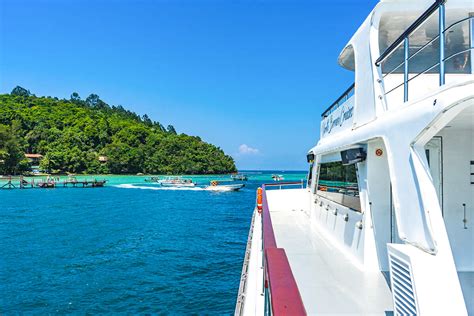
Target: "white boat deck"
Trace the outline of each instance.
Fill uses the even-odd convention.
[[[303,189],[283,190],[267,191],[268,203],[276,240],[278,247],[285,249],[291,267],[308,314],[329,315],[392,315],[393,306],[391,292],[388,284],[382,273],[370,273],[364,272],[328,241],[322,234],[311,228],[310,221],[308,216],[309,194]]]

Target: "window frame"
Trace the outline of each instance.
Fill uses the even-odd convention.
[[[358,195],[357,194],[358,204],[358,209],[346,204],[342,204],[342,203],[331,198],[325,195],[318,193],[323,191],[318,190],[320,181],[321,169],[321,165],[331,163],[337,162],[342,164],[341,160],[336,161],[326,162],[324,163],[318,162],[316,168],[317,176],[314,185],[313,193],[320,198],[323,198],[331,202],[351,210],[358,213],[362,213],[362,203],[360,193],[360,188],[359,167],[357,162],[353,164],[355,168],[357,189]],[[342,193],[339,193],[342,197],[347,196],[351,196]]]

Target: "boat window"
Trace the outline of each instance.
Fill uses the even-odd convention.
[[[310,166],[308,175],[307,188],[311,188],[312,181],[313,171],[312,173],[313,169],[313,165],[315,164],[311,163]]]
[[[317,185],[317,194],[327,199],[352,209],[360,212],[361,209],[357,176],[357,169],[356,164],[348,165],[343,165],[341,161],[334,162],[325,163],[319,164],[319,177]]]

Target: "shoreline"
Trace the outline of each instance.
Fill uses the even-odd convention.
[[[111,174],[74,174],[62,173],[52,174],[44,173],[33,175],[0,175],[0,180],[9,179],[9,178],[16,179],[21,177],[28,178],[38,178],[50,176],[51,177],[67,177],[71,176],[78,177],[160,177],[170,176],[193,177],[201,177],[222,176],[229,175],[237,173],[241,173],[249,175],[253,175],[257,176],[259,175],[273,173],[296,174],[307,173],[307,170],[284,170],[276,169],[274,170],[242,170],[238,172],[216,173],[185,174],[184,173],[176,174],[131,174],[127,173]]]

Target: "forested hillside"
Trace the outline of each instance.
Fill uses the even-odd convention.
[[[11,94],[0,95],[0,172],[4,174],[20,173],[28,168],[23,153],[33,153],[42,154],[41,169],[52,172],[93,173],[126,173],[183,174],[204,174],[232,172],[236,170],[233,159],[216,146],[206,143],[198,137],[181,134],[177,134],[173,126],[163,127],[160,123],[152,121],[146,114],[142,117],[119,106],[110,106],[93,93],[83,101],[77,93],[73,93],[69,100],[50,97],[36,97],[24,88],[16,87]],[[99,156],[105,156],[107,161],[99,161]]]

